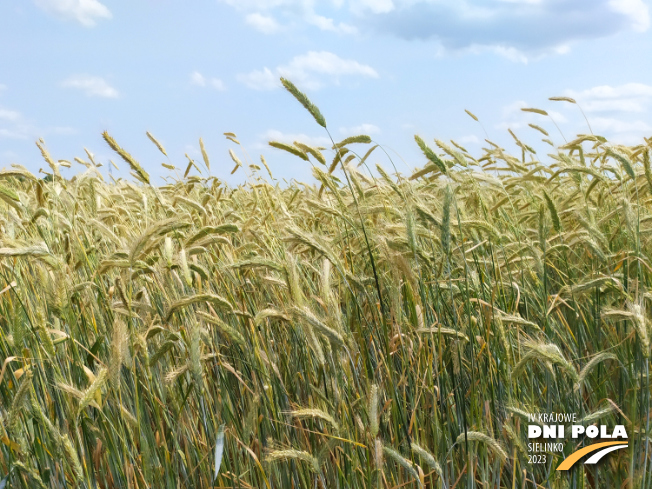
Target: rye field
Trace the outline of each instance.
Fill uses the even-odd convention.
[[[424,156],[415,174],[398,174],[388,156],[366,136],[352,137],[326,148],[271,142],[286,157],[312,166],[313,181],[278,183],[264,161],[246,159],[232,133],[232,156],[209,156],[202,143],[202,160],[166,161],[170,183],[157,185],[142,166],[106,132],[103,137],[116,154],[116,162],[131,168],[134,178],[109,181],[100,174],[90,153],[78,161],[87,167],[71,178],[62,178],[59,167],[71,164],[50,154],[42,140],[37,143],[51,174],[44,179],[15,164],[0,173],[0,488],[351,488],[355,489],[444,488],[643,488],[652,488],[650,441],[650,344],[652,313],[652,139],[625,148],[589,132],[559,146],[549,141],[548,154],[535,153],[524,137],[548,139],[545,129],[537,127],[513,138],[520,149],[515,156],[488,140],[482,154],[473,155],[459,145],[416,136]],[[565,453],[549,454],[546,463],[530,464],[527,443],[528,413],[575,412],[583,424],[625,425],[630,445],[594,466],[580,465],[565,473],[554,469],[586,439],[567,443]],[[246,183],[233,188],[209,174],[211,163],[246,174]],[[326,118],[288,81],[285,86],[327,132]],[[149,133],[150,139],[167,159],[166,149]]]

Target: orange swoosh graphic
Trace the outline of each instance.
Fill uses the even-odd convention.
[[[593,444],[576,451],[571,454],[557,467],[557,471],[562,471],[569,470],[579,459],[588,454],[598,450],[605,447],[616,445],[622,445],[627,443],[619,440],[614,442],[605,442]]]

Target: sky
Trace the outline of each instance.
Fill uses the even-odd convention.
[[[104,166],[100,170],[108,177],[109,159],[118,165],[112,176],[130,178],[125,163],[103,142],[102,131],[107,131],[161,184],[170,172],[160,164],[172,164],[185,171],[190,156],[205,175],[199,144],[201,136],[211,162],[211,174],[235,186],[247,180],[252,170],[246,167],[233,174],[229,148],[244,162],[257,164],[264,154],[275,179],[310,181],[312,165],[268,145],[268,141],[299,142],[328,148],[348,135],[367,134],[385,151],[376,151],[370,161],[406,174],[426,163],[413,139],[416,133],[435,149],[435,139],[456,142],[479,157],[487,138],[520,155],[508,129],[536,150],[542,162],[553,149],[529,123],[543,127],[555,145],[590,131],[622,144],[639,144],[652,135],[652,37],[649,0],[247,0],[1,0],[0,5],[0,169],[17,163],[34,172],[49,170],[34,142],[41,137],[55,160],[88,159],[84,147]],[[319,107],[326,119],[330,135],[280,86],[280,76],[291,79]],[[145,135],[149,130],[165,147],[170,158],[163,156]],[[527,106],[547,110],[549,117],[520,111]],[[547,100],[553,96],[573,97],[579,105]],[[236,133],[240,146],[225,138],[224,132]],[[67,176],[85,170],[74,163]],[[473,120],[464,110],[470,110],[480,121]]]

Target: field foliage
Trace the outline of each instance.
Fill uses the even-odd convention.
[[[203,158],[170,170],[170,184],[155,186],[143,167],[107,133],[104,139],[132,170],[137,182],[104,180],[89,153],[83,173],[66,180],[42,142],[38,143],[53,174],[42,180],[18,165],[0,171],[0,477],[9,487],[164,488],[194,487],[289,488],[509,487],[516,488],[652,487],[649,458],[652,181],[649,164],[650,144],[615,147],[599,136],[586,135],[541,155],[516,138],[522,153],[515,157],[491,142],[476,159],[459,145],[417,138],[426,165],[411,175],[396,174],[389,158],[364,135],[324,148],[276,143],[272,145],[313,168],[314,182],[278,184],[265,167],[242,156],[234,133],[230,165],[247,174],[247,183],[234,188],[209,175],[210,159],[202,143]],[[569,473],[555,472],[563,453],[538,466],[527,462],[527,412],[574,412],[587,423],[627,426],[630,448],[611,454],[598,468],[580,465]],[[326,129],[325,118],[290,82],[283,83]]]

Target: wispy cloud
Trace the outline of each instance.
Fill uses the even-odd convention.
[[[480,138],[478,136],[471,134],[472,135],[467,135],[460,137],[455,140],[458,144],[480,144],[481,142]]]
[[[81,90],[87,97],[119,98],[119,92],[101,77],[83,74],[78,75],[74,75],[60,83],[63,88],[71,88]]]
[[[251,89],[260,90],[272,90],[281,86],[278,76],[268,68],[266,67],[261,70],[256,70],[246,74],[238,74],[237,79]]]
[[[16,111],[0,108],[0,120],[11,121],[17,121],[20,117],[20,113]]]
[[[591,120],[592,127],[599,132],[608,132],[620,134],[627,133],[640,133],[641,135],[648,134],[652,134],[652,126],[643,121],[638,120],[632,121],[625,121],[613,118],[596,117]]]
[[[586,113],[593,131],[607,137],[610,141],[625,144],[640,144],[643,137],[648,137],[652,135],[652,127],[649,123],[649,108],[652,104],[652,86],[640,83],[628,83],[616,86],[604,85],[592,87],[584,90],[566,90],[565,94],[575,99]]]
[[[303,25],[316,27],[320,30],[343,34],[353,34],[357,32],[357,28],[349,23],[319,14],[315,9],[316,2],[312,0],[221,0],[221,2],[231,6],[244,13],[246,23],[258,30],[267,34],[272,34],[283,30],[272,13],[277,12],[287,19],[291,28]],[[336,8],[342,6],[343,2],[339,0],[330,1]],[[389,0],[380,0],[380,3],[385,3]]]
[[[292,144],[296,141],[316,147],[323,147],[330,148],[332,144],[329,138],[322,136],[312,136],[301,133],[285,133],[281,131],[273,129],[272,128],[259,136],[260,142],[255,146],[259,149],[270,147],[266,144],[270,141],[276,141],[288,144]]]
[[[13,139],[27,139],[27,136],[23,131],[1,128],[0,128],[0,138]]]
[[[581,91],[567,90],[566,94],[571,97],[576,99],[581,105],[584,111],[589,112],[645,112],[652,99],[652,86],[639,83],[630,83],[617,86],[602,85]]]
[[[378,33],[387,33],[406,39],[429,39],[452,51],[476,50],[480,47],[490,48],[497,53],[518,61],[523,59],[514,55],[514,50],[527,57],[545,54],[563,54],[569,50],[571,44],[580,41],[601,38],[621,32],[648,30],[650,23],[649,8],[643,0],[568,0],[564,1],[546,0],[517,0],[490,2],[483,0],[469,0],[462,2],[443,2],[435,0],[393,0],[393,9],[378,14],[369,8],[361,18],[361,22]]]
[[[0,107],[0,138],[5,139],[26,139],[29,132],[29,127],[25,122],[21,113],[17,111]]]
[[[0,157],[8,159],[14,159],[18,158],[19,155],[13,151],[7,150],[0,153]],[[0,137],[2,137],[1,134]]]
[[[226,86],[222,80],[215,78],[211,78],[210,83],[211,87],[219,91],[224,91],[226,90]]]
[[[639,83],[628,83],[616,86],[602,85],[581,90],[571,89],[565,90],[563,94],[576,100],[586,114],[592,131],[605,137],[611,142],[625,144],[640,144],[644,138],[652,135],[652,126],[647,117],[635,116],[639,114],[646,114],[652,103],[652,86]],[[502,113],[502,119],[495,127],[502,130],[510,129],[515,130],[526,128],[528,123],[535,123],[548,129],[553,133],[557,132],[549,118],[538,114],[520,111],[524,107],[534,107],[524,101],[517,101],[504,107]],[[566,103],[554,106],[563,112],[551,109],[549,103],[543,107],[556,123],[565,125],[563,131],[567,135],[587,132],[588,128],[578,109],[574,105]]]
[[[34,138],[49,134],[54,134],[60,136],[69,136],[77,133],[76,129],[66,126],[61,126],[43,127],[36,125],[21,113],[17,111],[0,107],[0,138],[8,139],[23,140]]]
[[[315,26],[323,31],[328,31],[345,34],[354,34],[358,32],[357,28],[354,26],[344,22],[337,22],[332,18],[327,17],[314,13],[310,13],[304,16],[304,20],[309,24]]]
[[[22,140],[27,139],[33,132],[33,128],[25,120],[22,114],[17,111],[8,109],[0,108],[0,138]]]
[[[216,90],[221,91],[226,91],[226,86],[222,80],[218,78],[208,78],[203,75],[198,71],[194,71],[190,76],[190,84],[201,87],[210,87]]]
[[[505,58],[511,61],[526,64],[529,60],[528,56],[518,49],[514,47],[495,45],[474,44],[463,49],[468,53],[475,54],[492,53]],[[438,55],[444,55],[446,51],[445,49],[438,49]]]
[[[430,40],[438,52],[494,53],[518,62],[545,55],[568,53],[574,43],[611,36],[617,33],[647,31],[650,26],[649,8],[645,0],[477,0],[452,1],[432,0],[332,0],[328,2],[316,2],[312,0],[220,0],[249,16],[255,13],[267,19],[280,16],[295,20],[297,25],[316,26],[322,30],[343,33],[354,33],[360,30],[381,35],[390,35],[409,40]],[[321,16],[320,9],[328,10],[330,17]]]
[[[615,117],[590,117],[590,122],[594,132],[601,135],[606,136],[610,143],[631,145],[640,144],[644,142],[643,138],[652,136],[652,126],[643,120],[626,120]]]
[[[359,135],[363,134],[367,135],[371,135],[380,133],[381,131],[379,127],[373,124],[365,123],[359,125],[350,127],[343,127],[339,128],[339,132],[344,136]]]
[[[103,19],[112,19],[112,14],[108,8],[97,0],[34,0],[37,6],[43,10],[60,18],[68,20],[73,20],[78,22],[86,27],[91,27],[95,26],[97,21]]]
[[[59,136],[68,136],[75,135],[79,132],[75,128],[67,126],[53,126],[55,127],[48,128],[45,132]]]
[[[495,126],[497,129],[510,129],[515,130],[525,127],[530,123],[534,123],[541,125],[552,124],[551,118],[557,124],[567,123],[568,119],[563,113],[553,110],[547,109],[546,111],[550,116],[546,116],[529,112],[524,112],[520,109],[534,107],[523,100],[516,101],[503,107],[502,112],[502,121]]]
[[[1,93],[6,90],[7,90],[7,86],[4,84],[0,84],[0,93]]]
[[[273,70],[266,67],[262,70],[256,70],[246,74],[238,75],[238,79],[250,88],[258,90],[269,90],[281,86],[278,81],[281,76],[288,78],[299,85],[307,89],[318,90],[326,84],[339,84],[342,77],[360,76],[370,78],[379,78],[378,73],[372,67],[350,59],[344,59],[332,53],[324,51],[319,52],[311,51],[306,54],[294,57],[289,63],[279,66]]]
[[[254,28],[259,31],[266,34],[273,34],[281,30],[281,27],[274,17],[270,15],[263,15],[260,13],[257,12],[246,15],[245,20],[246,23]]]
[[[395,9],[395,5],[393,0],[356,0],[350,2],[351,6],[351,10],[359,14],[365,12],[369,12],[373,14],[382,14],[390,12]]]
[[[608,3],[613,11],[629,19],[631,23],[631,27],[636,31],[643,32],[649,28],[650,24],[649,8],[643,0],[609,0]]]

